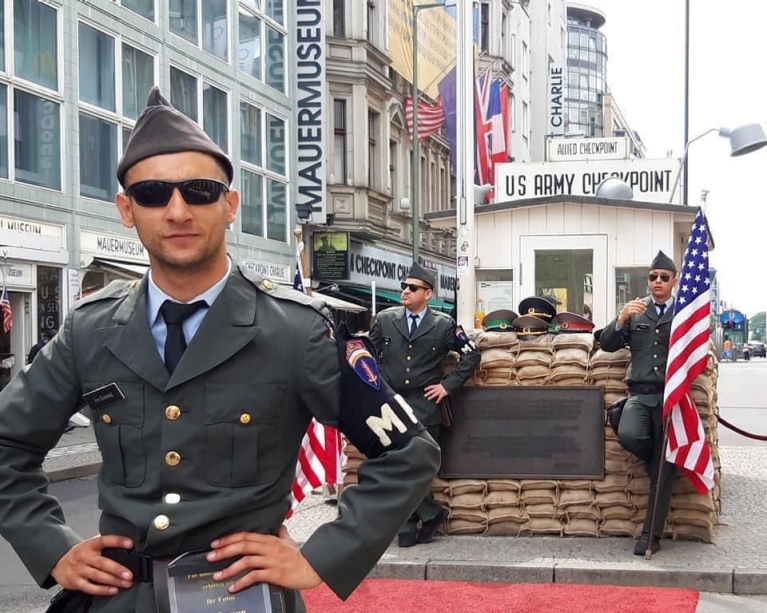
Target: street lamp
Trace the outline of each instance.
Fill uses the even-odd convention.
[[[412,103],[412,149],[411,172],[411,210],[413,227],[412,232],[412,251],[414,263],[419,261],[420,232],[420,144],[419,140],[418,103],[419,96],[418,83],[418,14],[423,10],[434,8],[443,8],[447,5],[445,1],[440,3],[413,4],[413,11],[412,34],[413,38],[412,49],[413,54],[412,65],[412,91],[411,95]]]
[[[713,132],[718,132],[719,136],[729,138],[731,147],[731,156],[735,157],[747,154],[762,148],[767,144],[767,138],[760,124],[747,124],[731,130],[726,128],[713,128],[706,131],[687,142],[684,151],[681,161],[671,192],[669,203],[672,203],[680,178],[682,171],[685,166],[689,148],[692,143]]]

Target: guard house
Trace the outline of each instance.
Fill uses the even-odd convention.
[[[647,295],[647,269],[658,250],[666,252],[680,267],[696,208],[679,205],[567,195],[513,201],[476,207],[475,214],[474,262],[477,287],[477,310],[486,313],[499,308],[515,309],[522,298],[534,295],[554,297],[558,309],[583,314],[592,319],[598,328],[609,322],[624,303],[631,299]],[[426,214],[432,226],[450,228],[456,227],[455,210]]]

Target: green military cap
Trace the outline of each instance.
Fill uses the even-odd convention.
[[[123,156],[117,168],[117,178],[121,185],[125,187],[124,178],[129,169],[142,160],[157,155],[194,151],[210,154],[217,159],[227,174],[230,184],[233,178],[233,168],[231,160],[211,139],[200,126],[171,105],[160,93],[159,89],[156,85],[150,91],[146,107],[139,116],[132,131]]]
[[[531,315],[523,315],[516,318],[513,322],[513,327],[520,339],[531,339],[547,333],[549,329],[549,324],[541,318]]]
[[[588,319],[578,314],[569,312],[561,312],[556,315],[554,319],[557,333],[591,333],[596,325]]]
[[[650,266],[650,270],[655,269],[668,270],[672,271],[676,274],[677,270],[676,266],[671,258],[665,254],[661,249],[659,251],[653,260]]]
[[[425,268],[416,262],[414,262],[406,276],[406,278],[411,278],[420,280],[427,284],[432,290],[436,287],[436,276],[435,272]]]
[[[556,314],[556,307],[550,301],[540,297],[533,296],[523,299],[519,305],[519,311],[520,315],[529,315],[537,317],[549,323],[551,322]]]
[[[482,319],[482,326],[485,331],[498,331],[509,332],[513,331],[513,321],[519,316],[511,310],[501,309],[489,313]]]

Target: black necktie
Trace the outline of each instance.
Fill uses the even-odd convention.
[[[167,300],[161,305],[160,312],[167,326],[167,336],[165,346],[165,362],[168,372],[172,374],[178,364],[187,345],[183,330],[183,323],[198,310],[207,306],[207,303],[203,300],[188,304]]]
[[[417,330],[418,324],[418,316],[416,315],[412,315],[412,313],[409,317],[411,318],[410,335],[411,339],[414,336]]]
[[[659,317],[663,316],[667,305],[664,303],[655,303],[655,305],[659,310]]]

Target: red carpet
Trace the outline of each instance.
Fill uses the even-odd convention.
[[[591,585],[478,583],[443,581],[413,581],[382,579],[369,579],[364,581],[346,602],[341,601],[325,585],[303,593],[308,613],[548,613],[695,613],[699,596],[697,591],[677,588],[595,586]]]

